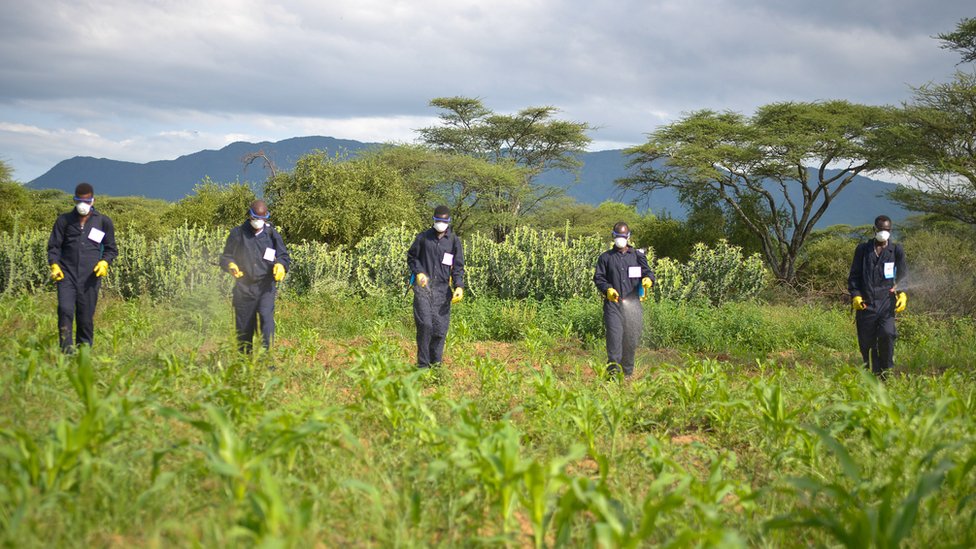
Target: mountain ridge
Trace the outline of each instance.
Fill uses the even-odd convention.
[[[59,189],[71,193],[78,181],[87,181],[95,185],[97,192],[115,196],[134,195],[176,201],[193,192],[194,187],[206,178],[219,182],[243,182],[259,188],[268,175],[260,159],[245,167],[243,158],[250,153],[263,152],[279,170],[290,171],[301,156],[318,150],[338,155],[355,153],[382,144],[321,136],[300,136],[274,142],[266,141],[256,142],[236,141],[220,149],[206,149],[167,160],[157,160],[141,163],[83,156],[63,160],[26,186],[37,189]],[[583,203],[596,205],[607,200],[629,202],[639,198],[637,194],[620,192],[613,181],[630,174],[624,150],[614,149],[581,153],[578,158],[584,163],[578,177],[574,174],[555,170],[544,171],[539,177],[539,182],[566,188],[568,195]],[[875,215],[883,212],[897,222],[907,217],[910,213],[886,199],[886,193],[895,188],[895,184],[860,176],[840,194],[816,226],[823,227],[840,223],[855,225],[870,223]],[[666,189],[653,192],[640,208],[681,219],[687,212],[674,190]]]

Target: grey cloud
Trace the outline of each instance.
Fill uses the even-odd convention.
[[[201,112],[243,121],[253,115],[331,118],[433,115],[428,99],[446,95],[476,95],[501,112],[544,103],[560,107],[565,115],[600,127],[593,137],[601,141],[638,142],[657,125],[690,110],[709,108],[751,112],[756,106],[773,101],[842,98],[873,104],[898,103],[910,94],[909,86],[949,76],[957,59],[930,36],[953,29],[960,18],[971,15],[970,1],[876,0],[805,2],[718,0],[591,2],[500,0],[494,3],[435,0],[401,3],[377,1],[197,2],[182,0],[78,2],[39,0],[1,11],[0,102],[9,109],[29,109],[46,116],[55,111],[61,124],[118,124],[117,132],[139,134],[140,128],[125,129],[126,120],[156,119],[167,110],[187,128]]]

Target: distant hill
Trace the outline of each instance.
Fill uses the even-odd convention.
[[[144,164],[88,157],[76,157],[60,162],[47,172],[27,184],[33,188],[52,188],[72,192],[79,181],[91,182],[99,193],[119,196],[134,195],[177,201],[190,193],[206,176],[217,182],[246,182],[258,186],[268,177],[262,161],[255,161],[245,170],[243,159],[247,154],[262,151],[272,160],[278,169],[287,171],[292,170],[299,158],[315,150],[323,150],[331,154],[347,152],[352,153],[377,144],[315,136],[291,138],[277,142],[235,142],[219,150],[204,150],[170,160],[152,161]]]
[[[60,162],[49,171],[28,183],[29,187],[40,189],[52,188],[72,192],[77,182],[87,181],[95,185],[97,192],[116,196],[133,195],[176,201],[190,193],[206,176],[217,182],[245,182],[259,188],[268,175],[260,159],[244,169],[243,159],[247,154],[262,151],[282,170],[291,170],[299,158],[315,150],[323,150],[331,154],[347,152],[351,154],[379,144],[317,136],[310,136],[260,143],[235,142],[219,150],[204,150],[172,160],[161,160],[141,164],[88,157],[76,157]],[[634,194],[621,194],[613,182],[629,174],[622,149],[582,153],[580,157],[584,164],[578,179],[572,174],[559,171],[544,172],[540,177],[541,182],[567,188],[568,194],[583,203],[598,204],[606,200],[631,201]],[[842,223],[856,225],[870,223],[876,214],[885,213],[898,222],[908,216],[908,212],[887,200],[884,195],[896,185],[859,176],[838,198],[821,220],[819,227]],[[682,219],[686,212],[673,190],[654,191],[647,202],[640,203],[640,208]]]

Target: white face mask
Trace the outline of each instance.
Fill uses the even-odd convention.
[[[433,228],[439,233],[442,233],[446,231],[449,225],[447,222],[438,221],[433,224]]]
[[[90,213],[92,206],[91,204],[84,202],[77,202],[75,208],[78,214],[82,216],[86,216]]]
[[[627,246],[628,238],[624,237],[618,237],[614,238],[614,245],[618,248],[623,248]]]
[[[265,224],[265,221],[261,219],[251,219],[250,222],[251,226],[256,230],[260,230],[264,228]]]
[[[876,241],[880,243],[887,242],[890,237],[890,232],[882,230],[877,232],[875,236]]]

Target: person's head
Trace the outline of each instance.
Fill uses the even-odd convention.
[[[444,233],[447,229],[451,221],[450,211],[448,207],[443,205],[439,205],[434,209],[433,218],[433,228],[439,233]]]
[[[880,215],[874,220],[875,240],[880,243],[886,242],[889,240],[892,227],[891,219],[885,215]]]
[[[86,216],[90,213],[94,200],[94,193],[92,185],[83,181],[77,185],[75,189],[73,200],[75,204],[75,208],[79,215]]]
[[[620,221],[614,225],[612,232],[615,247],[622,249],[626,247],[631,234],[628,224],[622,221]]]
[[[248,212],[249,221],[252,227],[257,231],[263,229],[267,220],[270,218],[266,203],[262,200],[255,200],[250,205]]]

